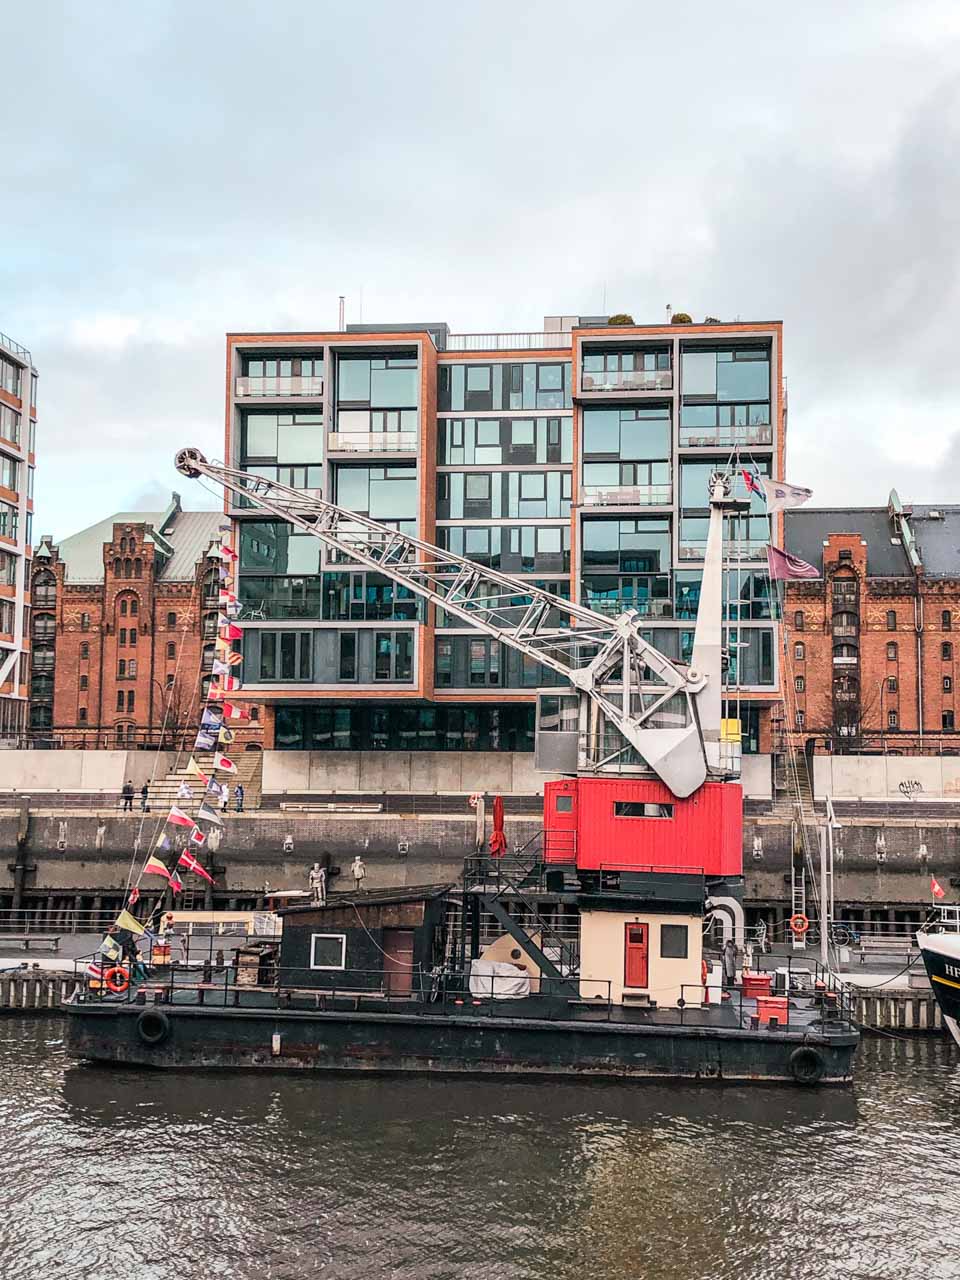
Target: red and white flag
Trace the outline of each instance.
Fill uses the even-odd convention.
[[[134,906],[139,901],[140,893],[139,887],[135,886],[131,888],[128,899],[128,906]]]
[[[932,896],[937,899],[942,899],[945,895],[945,890],[939,883],[935,877],[931,875],[930,887]]]
[[[229,617],[221,613],[218,616],[218,629],[222,639],[233,640],[241,639],[243,635],[243,630],[231,621]]]
[[[249,712],[241,706],[227,702],[223,702],[222,707],[224,719],[249,719]]]
[[[238,603],[238,599],[235,593],[221,586],[218,595],[218,600],[220,605],[228,605]]]
[[[203,846],[206,841],[206,835],[199,829],[201,828],[195,826],[190,838],[191,843],[195,844],[198,846]]]
[[[175,871],[169,875],[169,885],[172,892],[175,895],[179,893],[183,890],[183,884],[178,874]]]
[[[237,772],[237,767],[233,761],[224,755],[214,755],[213,768],[228,774],[232,774]]]
[[[233,562],[238,559],[237,553],[229,543],[223,542],[219,548],[219,552],[220,556],[223,560]]]
[[[185,849],[178,860],[178,865],[185,867],[188,871],[192,871],[213,884],[213,879],[197,860]]]
[[[195,826],[194,819],[177,807],[175,806],[171,808],[167,821],[175,825],[183,826],[192,828]]]

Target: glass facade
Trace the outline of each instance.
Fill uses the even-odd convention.
[[[378,433],[415,432],[417,428],[419,399],[419,371],[416,353],[378,356],[339,356],[337,360],[336,391],[336,431],[342,433]]]
[[[544,465],[571,464],[573,454],[571,418],[549,418],[476,419],[441,419],[438,423],[438,465]]]
[[[384,704],[340,701],[330,704],[281,704],[276,708],[275,743],[277,749],[354,751],[369,750],[477,751],[533,751],[534,706],[530,704],[492,706],[488,705],[405,704],[392,702]]]
[[[572,375],[570,362],[548,362],[527,361],[522,363],[461,363],[440,366],[437,398],[439,411],[549,410],[572,407]]]

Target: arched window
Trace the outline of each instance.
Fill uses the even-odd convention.
[[[116,578],[121,577],[122,571],[122,561],[118,558],[114,560],[113,571]]]
[[[119,610],[120,616],[126,617],[128,610],[128,603],[126,598],[121,598],[119,606]]]
[[[80,707],[78,710],[78,723],[83,724],[87,723],[87,707]]]
[[[79,677],[79,690],[87,690],[88,686],[88,676],[84,674]]]
[[[136,551],[136,539],[132,535],[129,539],[129,549],[132,553]]]
[[[120,628],[119,633],[118,643],[120,647],[125,647],[127,642],[127,628]]]
[[[941,657],[943,661],[952,661],[953,657],[952,642],[943,642],[941,645]]]
[[[898,657],[898,647],[896,642],[889,642],[886,647],[886,655],[888,660],[892,661],[896,661]]]
[[[168,660],[175,660],[176,656],[176,646],[174,642],[169,642],[166,647],[166,655]]]
[[[134,576],[138,579],[142,577],[142,561],[138,557],[135,561],[135,572]]]
[[[794,615],[794,627],[796,631],[804,631],[804,622],[805,616],[803,611],[796,611]]]
[[[941,614],[941,625],[943,630],[948,631],[952,629],[952,615],[950,610],[943,610]]]
[[[56,620],[54,614],[42,613],[34,614],[33,621],[32,632],[34,637],[39,640],[50,640],[55,637],[56,629]]]
[[[805,686],[805,679],[802,675],[795,677],[795,692],[804,692]]]
[[[126,700],[126,709],[128,713],[133,712],[135,707],[135,690],[128,690]]]
[[[82,611],[80,619],[80,627],[83,632],[89,630],[90,624],[90,614]]]
[[[83,642],[80,644],[79,655],[81,660],[85,660],[89,659],[89,642]]]
[[[122,712],[124,708],[124,694],[123,690],[118,690],[117,695],[117,701],[116,708],[118,712]],[[122,727],[118,725],[118,736],[122,736]]]
[[[898,728],[898,712],[895,710],[890,710],[887,714],[887,728],[894,729]]]
[[[126,674],[126,659],[119,659],[117,672],[118,678],[125,678]]]
[[[137,639],[138,633],[136,627],[132,627],[129,632],[129,644],[135,647],[137,644]]]
[[[121,552],[127,552],[127,539],[124,535],[120,540],[120,548]]]
[[[128,661],[128,676],[132,678],[136,676],[137,672],[137,662],[135,658]]]
[[[133,570],[132,561],[128,558],[124,560],[123,569],[123,577],[129,579],[132,575],[132,568]]]
[[[166,617],[167,629],[175,629],[176,625],[176,612],[168,612]]]
[[[895,631],[897,627],[897,615],[895,610],[889,610],[886,614],[886,627],[888,631]]]
[[[797,642],[794,647],[794,656],[795,660],[801,661],[805,659],[805,647],[803,642]]]
[[[133,617],[138,616],[138,601],[136,598],[132,598],[130,602],[130,615]]]

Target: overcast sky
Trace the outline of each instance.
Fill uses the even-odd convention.
[[[954,1],[751,3],[487,0],[482,5],[152,0],[145,4],[0,0],[5,53],[0,74],[0,329],[31,349],[41,374],[35,532],[63,536],[122,508],[160,506],[176,486],[189,506],[205,505],[203,490],[173,472],[172,453],[187,442],[221,452],[225,331],[336,328],[338,293],[347,294],[349,320],[447,320],[454,331],[539,329],[544,314],[629,310],[639,322],[662,322],[667,303],[701,318],[783,319],[790,398],[788,479],[814,487],[818,504],[883,504],[893,484],[907,500],[960,500],[958,223],[960,210],[960,6]]]

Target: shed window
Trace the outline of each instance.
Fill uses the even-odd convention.
[[[555,811],[559,813],[570,813],[573,809],[573,797],[569,795],[560,795],[556,797]]]
[[[312,934],[311,939],[311,968],[323,970],[343,970],[345,966],[346,934]]]
[[[679,958],[686,959],[688,955],[688,927],[684,925],[663,924],[660,931],[660,953],[662,958]]]
[[[672,819],[674,806],[669,803],[668,804],[622,801],[614,801],[614,816],[626,818],[661,818]]]

